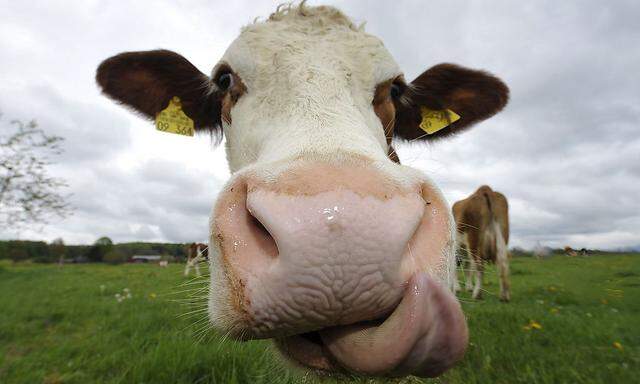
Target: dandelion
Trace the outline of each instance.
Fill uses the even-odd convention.
[[[542,329],[542,325],[536,321],[532,320],[530,320],[530,321],[527,325],[523,326],[523,330],[528,331],[532,330],[533,329],[540,330]]]
[[[550,292],[555,292],[557,290],[555,286],[549,286],[548,289]]]
[[[542,325],[541,324],[537,322],[532,320],[530,323],[531,327],[535,329],[541,330],[542,329]]]
[[[590,318],[594,316],[589,312],[588,313],[587,311],[586,316]]]
[[[103,284],[102,283],[99,287],[100,289],[100,293],[103,294],[104,294],[105,290],[106,290],[106,286]]]
[[[559,311],[559,309],[557,308],[551,308],[550,311],[552,314],[557,314]]]
[[[156,293],[150,293],[149,296],[151,299],[155,299],[157,297]]]
[[[537,302],[536,300],[537,304],[543,305],[544,304],[544,300],[537,300]]]
[[[623,350],[623,347],[620,342],[616,341],[614,342],[613,343],[613,347],[621,351]]]

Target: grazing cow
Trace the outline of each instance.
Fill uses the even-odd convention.
[[[573,248],[569,246],[565,246],[563,250],[565,255],[567,256],[574,257],[578,255],[578,254]]]
[[[482,285],[484,266],[484,262],[492,262],[497,264],[500,284],[500,299],[505,302],[510,300],[509,268],[508,259],[509,222],[508,215],[508,204],[505,196],[485,185],[481,187],[466,199],[456,202],[452,208],[457,230],[457,243],[466,250],[467,258],[463,264],[466,276],[465,283],[467,290],[473,289],[472,297],[478,300],[482,295]],[[459,285],[455,276],[454,289],[459,291]],[[472,288],[472,280],[475,276],[475,286]]]
[[[508,100],[508,89],[496,76],[450,64],[434,65],[409,84],[382,42],[333,7],[308,7],[304,4],[280,8],[266,20],[246,25],[208,77],[179,54],[164,50],[122,53],[104,61],[98,68],[97,81],[105,94],[152,119],[169,109],[194,123],[195,130],[224,134],[231,178],[219,195],[211,218],[209,318],[213,327],[239,340],[273,338],[279,350],[292,361],[315,372],[328,374],[349,372],[369,376],[438,376],[463,356],[469,338],[461,307],[449,288],[455,269],[453,220],[447,204],[438,188],[421,171],[400,165],[392,145],[392,138],[415,141],[435,140],[462,131],[500,111]]]
[[[184,274],[184,276],[188,276],[190,273],[190,269],[194,267],[197,278],[201,276],[199,265],[199,263],[203,261],[208,260],[208,248],[206,244],[198,243],[191,243],[187,245],[187,259]]]

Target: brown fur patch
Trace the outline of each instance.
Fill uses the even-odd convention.
[[[225,94],[222,100],[221,107],[221,115],[223,120],[228,124],[232,124],[231,114],[231,110],[236,103],[239,98],[248,90],[240,78],[235,72],[231,71],[231,76],[232,74],[234,80],[233,85]]]
[[[396,110],[390,94],[391,85],[393,84],[394,79],[390,79],[378,85],[376,88],[372,104],[375,112],[382,124],[387,142],[390,146],[393,136],[395,117]]]
[[[394,162],[398,164],[400,164],[400,160],[395,149],[392,145],[389,145],[388,157]]]
[[[391,87],[395,80],[396,79],[390,79],[377,85],[372,103],[375,113],[382,123],[383,128],[388,147],[388,155],[391,160],[397,163],[401,163],[396,153],[391,144],[393,139],[396,113],[396,108],[391,95]]]

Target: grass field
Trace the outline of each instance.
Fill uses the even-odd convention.
[[[0,263],[0,383],[282,383],[315,382],[315,378],[293,373],[271,354],[269,342],[234,343],[211,333],[201,336],[203,316],[200,312],[179,316],[195,309],[174,302],[188,297],[179,264],[162,269],[154,265],[67,265],[63,266]],[[463,363],[433,383],[635,383],[640,379],[640,255],[601,255],[585,258],[554,257],[543,261],[527,258],[512,259],[512,303],[504,304],[497,300],[498,283],[493,269],[488,270],[485,300],[472,303],[467,293],[461,298],[470,326],[471,344]],[[132,297],[117,301],[115,294],[126,296],[125,287]],[[404,382],[421,382],[415,378]],[[191,287],[203,286],[198,282]]]

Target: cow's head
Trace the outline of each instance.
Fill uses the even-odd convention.
[[[195,122],[196,129],[224,133],[231,178],[216,202],[211,221],[211,284],[208,313],[213,326],[240,339],[273,338],[284,355],[303,366],[319,371],[348,371],[368,375],[408,375],[435,376],[448,368],[463,355],[468,339],[466,323],[458,303],[447,287],[454,271],[453,224],[448,205],[436,186],[422,172],[399,164],[390,140],[432,140],[458,132],[498,112],[507,102],[508,90],[500,80],[486,73],[448,64],[436,65],[407,84],[399,68],[380,40],[364,32],[335,8],[298,6],[280,9],[266,21],[246,26],[208,77],[180,55],[164,50],[123,53],[101,63],[96,79],[107,95],[153,119],[176,95],[181,99],[184,112]],[[421,129],[422,109],[455,111],[462,118],[430,136]]]

